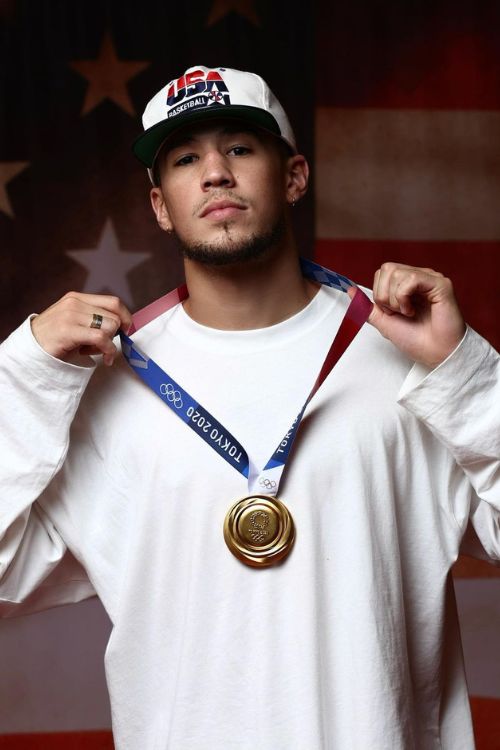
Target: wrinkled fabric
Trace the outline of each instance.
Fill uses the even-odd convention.
[[[470,750],[474,747],[450,571],[467,528],[472,529],[481,554],[500,559],[499,426],[500,385],[498,355],[471,329],[454,353],[432,373],[409,362],[370,326],[366,326],[309,404],[278,494],[294,516],[298,537],[289,558],[276,567],[256,571],[240,563],[225,546],[221,525],[232,502],[248,494],[245,480],[190,430],[120,361],[112,369],[72,366],[49,357],[33,340],[28,321],[1,346],[0,469],[0,611],[5,617],[98,594],[114,625],[105,659],[117,750],[383,750]],[[323,288],[303,311],[276,326],[252,331],[218,331],[198,325],[178,306],[137,332],[134,340],[236,436],[257,466],[263,466],[304,402],[348,303],[340,292]]]

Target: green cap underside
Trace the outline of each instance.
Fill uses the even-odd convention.
[[[242,121],[261,128],[277,136],[282,137],[279,127],[273,116],[261,109],[255,107],[240,105],[213,105],[209,107],[187,112],[159,122],[147,130],[136,139],[132,147],[135,156],[147,167],[151,169],[155,158],[164,140],[172,133],[187,124],[212,119],[228,119]]]

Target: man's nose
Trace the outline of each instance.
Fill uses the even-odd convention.
[[[212,152],[204,157],[204,167],[202,175],[202,186],[205,190],[214,187],[233,187],[235,183],[235,179],[227,159],[225,155],[218,152]]]

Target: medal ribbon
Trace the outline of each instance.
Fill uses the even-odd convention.
[[[302,274],[311,280],[345,292],[351,287],[356,287],[356,293],[351,301],[340,326],[327,354],[318,376],[301,410],[263,469],[259,472],[252,466],[246,451],[233,435],[199,403],[135,344],[129,336],[161,314],[188,297],[188,291],[185,285],[170,292],[133,315],[133,324],[127,335],[119,331],[124,356],[132,369],[159,397],[172,411],[242,475],[248,479],[250,493],[260,493],[276,496],[279,487],[279,483],[305,410],[312,398],[366,321],[372,309],[372,304],[368,297],[347,278],[306,259],[301,259]]]

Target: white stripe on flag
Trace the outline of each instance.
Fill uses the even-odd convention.
[[[343,109],[321,107],[316,110],[316,236],[320,238],[438,240],[500,240],[500,112],[470,111]]]

